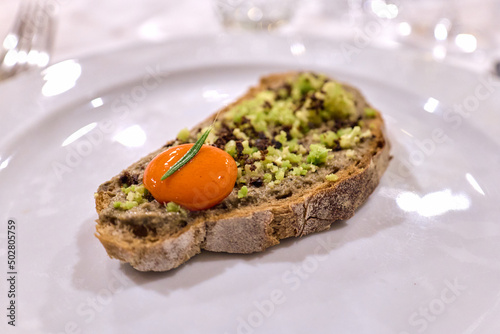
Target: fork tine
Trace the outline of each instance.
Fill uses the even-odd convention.
[[[13,27],[11,33],[7,35],[3,47],[4,49],[1,55],[0,62],[0,80],[13,76],[20,72],[25,71],[31,68],[43,68],[48,64],[49,58],[49,52],[52,46],[53,26],[53,18],[43,0],[24,0],[21,4]]]
[[[13,68],[13,75],[17,74],[24,69],[27,59],[27,55],[29,51],[32,39],[35,32],[36,26],[34,26],[34,18],[36,14],[36,5],[31,1],[29,1],[27,6],[26,15],[21,18],[21,30],[18,43],[17,50],[17,64],[19,65]]]
[[[6,37],[4,41],[3,47],[8,50],[8,49],[12,49],[16,47],[19,41],[19,38],[22,34],[24,28],[23,19],[28,16],[31,9],[31,1],[22,1],[16,14],[16,17],[10,32]]]
[[[28,55],[28,64],[36,67],[43,68],[48,64],[53,43],[54,33],[54,22],[53,13],[49,11],[48,7],[44,6],[39,2],[38,4],[40,20],[39,26],[35,35],[33,36],[31,49]]]
[[[51,15],[41,1],[36,1],[31,7],[30,15],[25,24],[25,42],[20,49],[20,56],[21,64],[17,72],[29,69],[31,67],[43,67],[47,65],[48,61],[48,48],[49,48],[52,36],[51,29]],[[42,58],[42,62],[40,62],[40,55]]]
[[[18,10],[16,16],[13,26],[9,34],[5,38],[2,45],[2,51],[0,61],[0,80],[10,76],[12,72],[15,62],[13,58],[14,55],[12,50],[14,50],[19,46],[21,37],[23,35],[24,27],[24,18],[28,16],[31,6],[31,2],[22,1]]]

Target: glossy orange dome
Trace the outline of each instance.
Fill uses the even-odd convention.
[[[203,145],[198,153],[186,164],[166,179],[161,181],[162,176],[180,159],[185,155],[194,144],[184,144],[170,148],[156,156],[149,164],[144,172],[143,185],[159,203],[175,202],[190,210],[200,210],[207,209],[219,203],[231,193],[237,178],[237,167],[233,158],[226,152],[213,146]]]

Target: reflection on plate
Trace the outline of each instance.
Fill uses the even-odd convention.
[[[474,120],[452,110],[453,104],[463,103],[477,83],[471,74],[427,61],[414,54],[366,48],[348,56],[341,52],[343,42],[312,39],[291,40],[268,37],[231,37],[225,36],[145,46],[58,64],[48,68],[41,79],[29,75],[2,86],[0,100],[10,102],[1,130],[6,135],[0,142],[0,199],[5,227],[8,217],[17,223],[19,329],[27,332],[56,333],[76,331],[90,332],[173,332],[268,333],[295,332],[338,333],[493,333],[498,328],[495,315],[499,313],[500,235],[497,204],[499,192],[499,145],[470,123]],[[384,112],[394,158],[379,187],[351,220],[334,223],[330,231],[285,242],[262,254],[238,255],[203,253],[174,271],[159,274],[140,273],[109,258],[93,234],[95,215],[92,194],[100,183],[174,136],[180,128],[192,126],[243,92],[263,74],[294,69],[316,70],[359,87],[373,105]],[[476,108],[479,116],[487,103]]]

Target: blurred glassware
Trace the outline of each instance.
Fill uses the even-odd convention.
[[[364,11],[369,15],[374,16],[381,19],[393,19],[397,17],[399,13],[399,9],[401,1],[389,0],[362,0],[361,5]]]
[[[50,58],[50,53],[52,49],[54,33],[54,18],[57,7],[57,3],[44,0],[22,0],[11,31],[6,36],[2,44],[0,51],[0,81],[9,78],[19,73],[33,69],[42,69],[48,65]]]
[[[392,33],[397,41],[412,46],[432,51],[435,58],[442,59],[449,53],[454,54],[469,54],[479,50],[483,51],[490,50],[495,46],[495,32],[499,27],[496,25],[500,2],[496,0],[484,0],[480,2],[473,0],[456,0],[452,1],[444,0],[364,0],[363,5],[364,11],[369,15],[389,20],[393,29]]]
[[[295,6],[298,0],[275,0],[271,1],[267,0],[215,0],[216,11],[223,25],[228,28],[238,28],[260,30],[273,30],[289,21],[293,17]]]
[[[335,19],[342,23],[346,24],[345,23],[353,25],[353,26],[359,24],[362,14],[362,0],[322,0],[322,13],[331,19]]]

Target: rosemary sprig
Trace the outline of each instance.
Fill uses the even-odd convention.
[[[183,157],[179,160],[163,175],[161,179],[162,181],[173,174],[191,160],[199,151],[206,140],[209,134],[212,129],[211,125],[210,128],[206,130],[204,134],[203,134]]]

